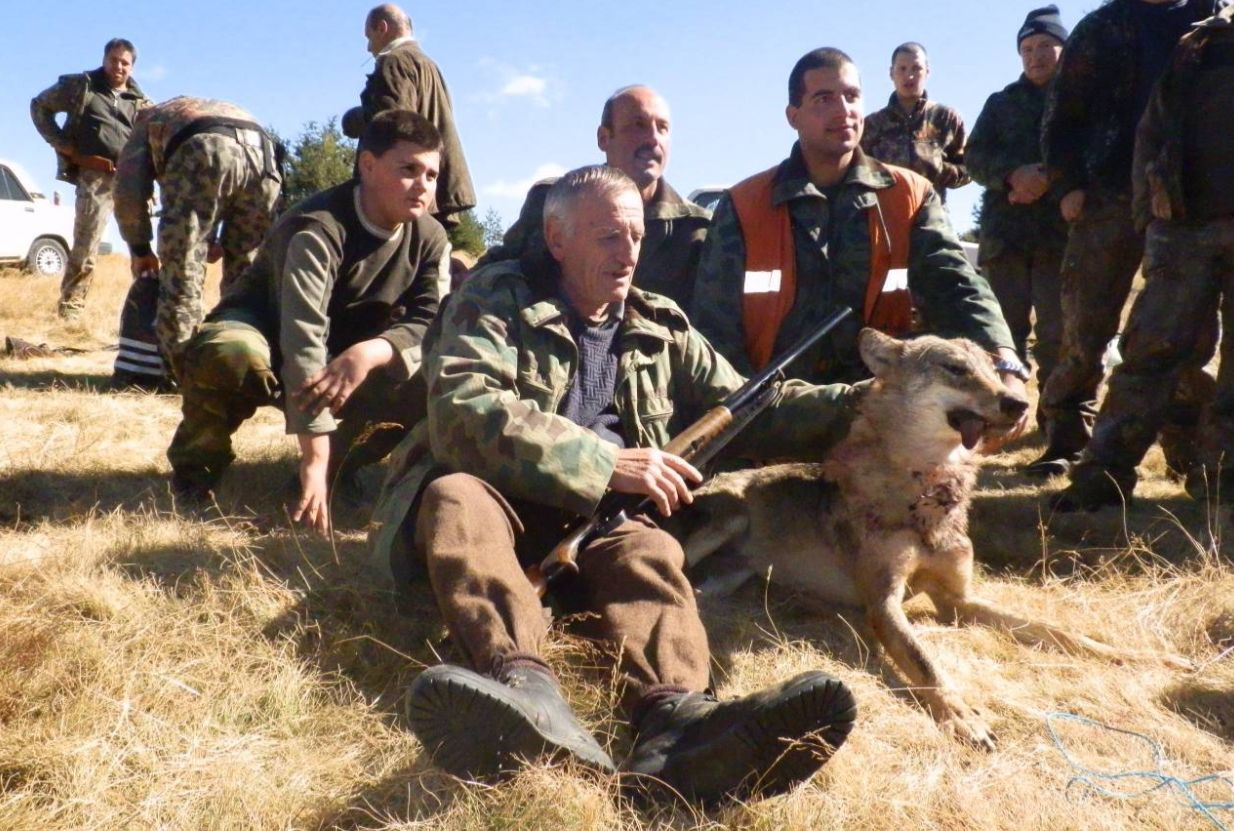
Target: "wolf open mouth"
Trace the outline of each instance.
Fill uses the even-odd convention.
[[[947,421],[950,427],[960,433],[962,442],[966,449],[973,449],[981,438],[987,427],[987,421],[973,411],[962,409],[958,409],[947,412]]]

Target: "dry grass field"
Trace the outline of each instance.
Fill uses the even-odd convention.
[[[291,527],[284,507],[296,452],[276,412],[263,412],[238,433],[238,460],[219,495],[219,509],[200,516],[179,514],[168,492],[164,451],[179,416],[177,397],[107,392],[119,304],[127,283],[126,259],[106,257],[82,322],[63,325],[52,316],[56,286],[15,272],[0,272],[0,334],[86,351],[25,361],[0,356],[0,827],[5,831],[169,829],[610,829],[617,828],[1105,830],[1234,828],[1234,810],[1196,811],[1172,785],[1127,800],[1097,794],[1083,785],[1050,734],[1050,713],[1072,713],[1158,742],[1162,758],[1135,736],[1069,721],[1052,722],[1075,761],[1111,773],[1157,770],[1184,779],[1234,771],[1234,577],[1231,517],[1188,500],[1152,452],[1140,498],[1125,512],[1052,517],[1041,506],[1045,487],[1013,470],[1039,449],[1035,437],[988,461],[973,518],[983,593],[1006,605],[1123,646],[1180,652],[1198,667],[1183,673],[1152,664],[1117,666],[1021,646],[990,630],[939,625],[924,600],[909,606],[929,648],[975,704],[989,713],[1001,745],[991,754],[968,750],[942,735],[886,668],[860,615],[851,609],[816,610],[787,592],[756,584],[705,608],[719,694],[733,696],[810,668],[834,672],[854,688],[862,710],[852,739],[809,784],[790,795],[702,814],[678,807],[642,808],[623,798],[615,781],[557,767],[537,767],[500,786],[460,783],[430,768],[401,716],[403,693],[420,668],[452,654],[426,590],[414,588],[409,613],[399,614],[388,577],[367,563],[363,512],[339,514],[333,545]],[[600,656],[579,641],[557,633],[551,647],[572,701],[620,759],[629,739],[610,713],[614,692]],[[1218,782],[1197,788],[1199,799],[1234,803],[1234,788]],[[1137,777],[1104,784],[1114,790],[1147,791],[1156,781]]]

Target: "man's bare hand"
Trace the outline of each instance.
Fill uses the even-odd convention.
[[[299,472],[301,495],[292,515],[293,522],[302,522],[321,535],[328,537],[331,525],[329,512],[327,472],[329,464],[329,434],[301,434],[299,438],[301,453]]]
[[[1029,410],[1026,409],[1014,426],[1002,435],[983,438],[980,447],[980,453],[988,455],[996,453],[1007,443],[1019,438],[1024,432],[1027,426],[1029,418]],[[1019,376],[1009,373],[1000,373],[1000,378],[1008,389],[1017,396],[1027,401],[1028,397],[1025,383]]]
[[[1012,189],[1008,197],[1009,202],[1013,204],[1031,204],[1041,198],[1049,190],[1050,180],[1043,167],[1039,164],[1027,164],[1016,168],[1008,177],[1008,183]]]
[[[1060,212],[1064,220],[1068,222],[1073,222],[1077,220],[1082,216],[1085,200],[1085,190],[1078,189],[1069,192],[1062,199],[1060,203]]]
[[[160,262],[156,254],[150,254],[143,256],[134,256],[130,258],[131,271],[134,278],[153,277],[157,276],[160,268]]]
[[[387,364],[393,357],[393,346],[381,337],[355,344],[328,363],[324,368],[309,378],[291,397],[293,404],[314,418],[327,408],[336,414],[344,405],[356,388],[360,386],[374,368]]]
[[[690,504],[694,499],[689,485],[702,483],[702,474],[690,464],[676,455],[652,448],[624,448],[618,451],[616,465],[608,486],[617,492],[646,495],[652,499],[661,515],[667,517],[682,504]]]

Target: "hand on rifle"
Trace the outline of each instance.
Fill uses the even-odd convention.
[[[690,504],[693,500],[691,484],[696,485],[702,482],[703,476],[695,467],[678,456],[653,448],[624,448],[618,450],[616,466],[609,482],[609,488],[616,492],[645,495],[652,499],[661,515],[666,517],[683,504]]]

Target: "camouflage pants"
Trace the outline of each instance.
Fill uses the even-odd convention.
[[[1058,361],[1063,325],[1059,279],[1063,252],[1052,246],[1041,246],[1031,251],[1005,249],[996,256],[982,260],[981,267],[999,303],[1021,360],[1028,364],[1029,356],[1027,344],[1030,333],[1035,331],[1035,342],[1031,354],[1037,366],[1037,388],[1042,390]]]
[[[271,357],[270,344],[257,328],[237,320],[221,320],[204,323],[184,351],[180,384],[183,397],[181,422],[166,453],[174,471],[185,479],[212,487],[235,458],[230,437],[261,405],[284,406],[285,402]],[[398,383],[389,380],[379,371],[372,372],[336,414],[339,426],[331,436],[331,476],[345,463],[348,470],[382,460],[424,413],[424,397],[417,395],[412,382]],[[357,446],[366,428],[373,423],[398,423],[401,428],[381,431]]]
[[[1097,392],[1103,375],[1102,360],[1105,349],[1118,330],[1121,314],[1143,254],[1143,240],[1134,227],[1129,199],[1103,199],[1090,192],[1082,217],[1071,225],[1060,272],[1062,336],[1059,360],[1040,395],[1039,409],[1047,418],[1050,449],[1066,456],[1081,451],[1086,443]]]
[[[439,607],[452,636],[477,671],[490,672],[513,658],[537,658],[547,629],[539,598],[524,574],[524,567],[540,560],[563,535],[564,513],[526,502],[510,502],[483,480],[461,472],[439,477],[424,489],[414,514],[414,552],[424,562]],[[710,656],[707,638],[684,567],[684,554],[679,543],[645,517],[637,517],[590,544],[579,556],[580,574],[560,590],[569,612],[579,612],[578,633],[608,644],[619,657],[624,703],[629,708],[656,686],[699,691],[708,685]]]
[[[264,174],[265,162],[262,147],[243,144],[227,135],[201,134],[186,140],[171,158],[160,180],[163,210],[158,229],[158,253],[160,261],[160,290],[155,328],[160,346],[175,370],[179,356],[204,316],[202,301],[209,236],[217,223],[222,222],[223,272],[222,285],[224,289],[251,263],[271,221],[280,183]]]
[[[1218,334],[1218,311],[1226,334],[1234,328],[1234,218],[1206,222],[1153,222],[1148,229],[1144,268],[1146,285],[1133,306],[1122,346],[1123,362],[1115,369],[1089,445],[1074,475],[1085,476],[1093,469],[1108,470],[1126,491],[1135,484],[1135,468],[1165,423],[1189,421],[1198,446],[1197,460],[1213,471],[1234,457],[1234,340],[1222,338],[1221,359],[1215,393],[1210,379],[1199,370],[1213,355]],[[1190,391],[1189,401],[1179,402]]]
[[[83,310],[95,266],[97,249],[113,211],[112,186],[115,175],[104,172],[84,169],[79,172],[76,190],[74,241],[62,281],[58,309],[61,316],[71,316]]]

